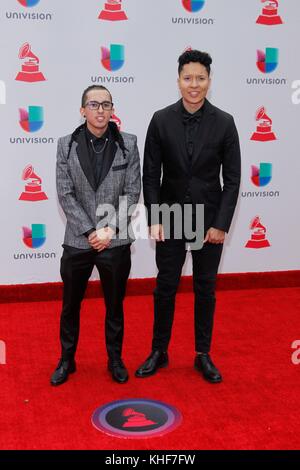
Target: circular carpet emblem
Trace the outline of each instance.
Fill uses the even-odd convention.
[[[95,428],[103,432],[116,437],[125,438],[143,438],[161,436],[174,430],[182,422],[182,417],[179,411],[174,407],[162,402],[145,399],[131,399],[129,400],[122,400],[111,402],[96,409],[92,416],[92,423]]]

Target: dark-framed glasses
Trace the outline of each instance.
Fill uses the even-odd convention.
[[[85,104],[85,107],[87,107],[91,110],[99,110],[100,106],[102,106],[102,109],[106,111],[108,111],[112,110],[113,106],[113,103],[109,101],[97,102],[99,101],[90,101]]]

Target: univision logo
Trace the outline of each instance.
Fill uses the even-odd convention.
[[[204,8],[206,1],[204,0],[181,0],[182,5],[186,11],[192,14],[187,17],[172,17],[172,24],[185,24],[210,25],[214,24],[214,19],[212,18],[195,17],[194,14],[200,11]]]
[[[117,44],[111,44],[109,49],[105,47],[101,47],[101,62],[104,68],[109,71],[116,71],[120,69],[121,69],[125,62],[125,49],[123,45]]]
[[[51,13],[47,13],[32,11],[12,12],[8,12],[7,10],[6,14],[6,18],[8,19],[17,20],[40,20],[38,21],[52,20],[53,14]],[[26,9],[30,9],[38,5],[40,1],[41,0],[17,0],[19,4],[26,8]]]
[[[22,240],[25,246],[31,250],[35,250],[39,248],[45,244],[46,238],[46,224],[31,224],[31,227],[22,227]],[[33,252],[19,253],[15,253],[13,256],[15,260],[38,260],[55,259],[56,257],[56,252],[49,252],[31,251]]]
[[[259,187],[268,185],[270,182],[272,178],[272,164],[270,163],[260,163],[259,167],[252,165],[252,173],[251,180],[254,185]]]
[[[41,0],[18,0],[18,1],[22,6],[27,7],[33,7],[37,5],[40,1]]]
[[[276,70],[276,69],[278,65],[278,60],[279,50],[276,48],[271,48],[267,47],[264,52],[260,50],[257,51],[257,68],[263,73],[270,73]]]
[[[45,243],[46,239],[46,226],[43,224],[33,224],[32,223],[31,228],[25,227],[23,227],[23,241],[26,246],[30,248],[35,249],[40,247]]]
[[[272,178],[272,163],[260,163],[259,167],[255,165],[251,165],[251,181],[253,185],[259,188],[267,186],[271,182]],[[244,198],[277,198],[280,196],[280,192],[278,190],[274,190],[264,191],[257,190],[253,191],[242,191],[240,195]]]
[[[118,44],[112,44],[108,47],[101,46],[101,64],[106,70],[110,72],[114,72],[120,70],[123,66],[125,62],[125,49],[124,45]],[[92,76],[91,79],[92,83],[134,83],[134,77],[130,76]]]
[[[203,8],[205,4],[205,0],[182,0],[183,7],[188,11],[194,13],[199,11]]]
[[[39,131],[42,128],[44,121],[43,107],[37,106],[30,106],[29,105],[28,110],[21,108],[19,109],[20,119],[19,123],[23,130],[30,133]]]
[[[266,47],[265,51],[261,50],[257,50],[256,55],[257,53],[256,66],[260,72],[266,75],[270,74],[276,70],[278,66],[279,62],[279,48]],[[264,77],[266,78],[247,78],[246,81],[249,86],[254,84],[261,85],[287,85],[287,78],[270,78]]]

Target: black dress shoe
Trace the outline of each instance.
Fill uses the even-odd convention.
[[[68,379],[68,375],[75,372],[76,370],[76,364],[74,359],[66,360],[60,359],[60,360],[56,369],[52,375],[51,377],[50,384],[56,386],[62,384]]]
[[[139,367],[135,373],[135,377],[142,378],[150,376],[156,373],[159,368],[162,368],[167,366],[169,361],[168,360],[168,356],[167,352],[163,352],[156,350],[155,349],[150,355],[143,364]]]
[[[219,371],[215,366],[212,361],[209,355],[210,354],[198,354],[195,359],[194,365],[195,369],[202,373],[203,377],[207,380],[212,383],[219,383],[222,381],[222,377]]]
[[[108,364],[108,369],[111,373],[113,380],[114,380],[119,383],[123,383],[127,382],[128,378],[129,378],[127,369],[126,368],[121,358],[116,358],[114,359],[109,359]]]

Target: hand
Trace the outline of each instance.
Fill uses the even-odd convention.
[[[211,227],[207,232],[206,236],[204,240],[204,243],[208,242],[214,244],[220,244],[224,243],[225,237],[225,232],[221,230]]]
[[[163,242],[165,241],[163,225],[161,224],[154,224],[156,225],[151,225],[149,228],[149,232],[150,238],[155,240],[158,242],[163,241]]]
[[[88,240],[91,247],[99,252],[107,248],[110,244],[112,238],[114,234],[114,230],[109,227],[104,227],[93,232],[89,235]]]

